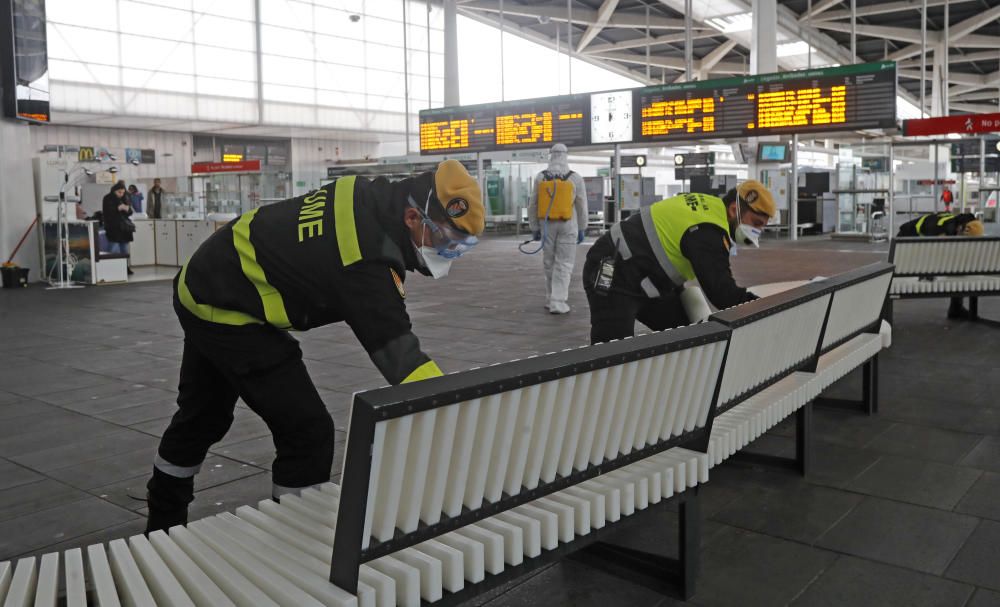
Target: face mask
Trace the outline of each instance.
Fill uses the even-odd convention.
[[[747,244],[759,248],[759,240],[762,232],[761,230],[750,225],[741,223],[736,228],[734,234],[735,240],[741,244]]]
[[[418,257],[423,266],[429,271],[431,276],[435,279],[439,279],[448,275],[453,259],[446,258],[440,255],[438,251],[434,247],[428,246],[415,247]]]

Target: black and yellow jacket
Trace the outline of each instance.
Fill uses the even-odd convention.
[[[973,214],[955,214],[948,212],[927,214],[905,223],[900,226],[897,236],[902,237],[927,236],[955,236],[963,225],[976,219]]]
[[[269,324],[282,330],[305,330],[343,320],[349,325],[386,379],[392,384],[423,379],[442,374],[434,362],[421,351],[406,311],[403,284],[406,271],[418,269],[418,261],[402,217],[409,192],[426,192],[432,187],[431,173],[390,184],[387,180],[344,177],[309,194],[263,207],[241,216],[213,234],[194,254],[178,275],[176,294],[180,304],[200,320],[226,325]]]

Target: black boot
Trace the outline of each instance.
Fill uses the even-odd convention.
[[[165,530],[177,525],[187,524],[188,506],[193,499],[193,477],[182,478],[174,477],[154,468],[153,475],[147,485],[148,519],[145,535],[157,530]]]
[[[970,311],[964,307],[962,298],[955,297],[957,298],[951,298],[951,302],[947,314],[947,318],[952,319],[966,319],[970,318]]]

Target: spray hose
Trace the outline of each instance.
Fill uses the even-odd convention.
[[[538,253],[543,250],[547,236],[549,216],[554,205],[554,200],[556,193],[556,186],[554,182],[552,188],[550,195],[550,202],[541,226],[541,237],[539,246],[533,251],[527,251],[523,248],[534,240],[527,240],[518,245],[518,248],[521,253],[529,255],[533,255]]]

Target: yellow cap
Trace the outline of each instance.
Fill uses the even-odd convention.
[[[445,214],[455,227],[471,235],[479,236],[485,230],[485,210],[479,185],[475,179],[471,177],[463,165],[458,160],[450,159],[440,163],[435,173],[435,189],[436,197],[442,206]]]
[[[981,220],[976,219],[965,224],[962,235],[967,236],[979,237],[984,235],[984,225]]]
[[[748,180],[739,185],[738,189],[738,193],[740,200],[753,210],[772,218],[777,214],[776,204],[770,191],[762,184],[758,181],[754,180]]]

